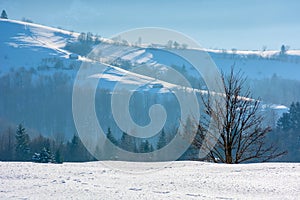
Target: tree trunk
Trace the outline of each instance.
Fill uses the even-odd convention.
[[[226,163],[228,164],[232,164],[232,148],[231,147],[227,147],[226,154]]]

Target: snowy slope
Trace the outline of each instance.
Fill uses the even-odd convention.
[[[0,58],[0,68],[2,72],[7,72],[8,69],[23,67],[28,69],[32,67],[33,68],[37,68],[41,63],[42,59],[55,57],[62,59],[66,59],[70,53],[62,49],[65,45],[67,41],[74,40],[78,34],[71,33],[67,31],[30,23],[11,20],[0,19],[0,31],[1,29],[0,46],[1,51]]]
[[[77,63],[78,67],[81,63],[81,61],[85,61],[89,62],[89,59],[81,57],[76,61],[69,59],[70,52],[66,51],[64,48],[67,42],[75,41],[79,34],[59,29],[31,23],[11,20],[0,19],[0,30],[2,30],[0,41],[0,75],[8,72],[13,69],[17,69],[21,67],[28,69],[32,68],[37,69],[45,63],[45,59],[54,58],[59,59],[67,65],[73,62]],[[106,89],[112,90],[117,81],[126,84],[134,83],[138,85],[150,81],[154,81],[154,79],[130,72],[130,77],[121,81],[121,77],[128,73],[128,71],[115,67],[111,67],[107,65],[107,69],[103,78],[101,86]],[[119,49],[117,45],[116,46],[109,44],[109,40],[103,39],[108,43],[107,45],[110,49],[105,56],[106,57],[113,56],[112,53]],[[77,68],[72,71],[60,69],[58,71],[73,75],[77,73]],[[38,72],[44,74],[43,69]],[[165,87],[169,84],[165,83]],[[48,74],[52,72],[47,71]]]
[[[69,52],[63,49],[67,42],[75,41],[79,34],[59,29],[36,24],[11,20],[0,19],[1,36],[0,39],[0,73],[7,72],[9,69],[22,67],[29,68],[35,68],[41,65],[44,58],[59,58],[68,63],[72,62],[68,58]],[[210,54],[219,69],[224,71],[228,71],[232,65],[242,69],[249,78],[260,78],[271,77],[274,73],[284,78],[300,80],[300,51],[290,49],[284,57],[278,57],[279,51],[230,51],[203,49]],[[163,66],[170,66],[175,65],[180,67],[184,66],[187,73],[192,77],[198,77],[197,73],[189,63],[182,59],[173,55],[165,49],[140,48],[129,46],[115,45],[108,42],[109,40],[102,39],[107,42],[101,44],[101,61],[106,63],[112,60],[119,59],[128,61],[133,65],[140,65],[145,64],[157,68],[157,71],[166,70]],[[198,49],[173,50],[174,52],[179,51],[188,51],[192,53],[195,51],[203,51]],[[84,60],[82,57],[80,60]]]
[[[192,54],[198,51],[207,51],[219,69],[225,72],[230,71],[230,68],[234,65],[236,69],[241,69],[248,78],[255,79],[270,78],[275,74],[282,78],[300,80],[300,50],[293,50],[287,51],[286,55],[280,55],[278,51],[233,51],[227,51],[204,49],[177,49],[179,50],[172,49],[172,52],[186,51]],[[187,61],[175,57],[165,48],[157,49],[141,48],[127,47],[122,50],[120,48],[110,57],[117,58],[129,61],[134,65],[146,64],[152,66],[165,65],[170,66],[175,65],[180,67],[184,65],[188,74],[194,78],[196,72],[193,68]],[[113,48],[103,48],[104,53],[108,49],[112,51],[115,49]],[[125,51],[127,54],[123,55]]]
[[[1,52],[0,59],[0,68],[2,72],[7,68],[22,67],[34,67],[38,66],[43,58],[48,57],[54,57],[67,58],[70,53],[63,48],[68,41],[74,41],[79,34],[72,32],[31,23],[10,20],[0,19],[0,26],[1,30],[0,45]],[[238,50],[234,51],[230,50],[192,49],[177,50],[179,51],[200,51],[204,50],[209,53],[220,70],[227,71],[234,63],[237,68],[241,68],[249,78],[260,78],[271,77],[274,73],[284,78],[300,80],[300,50],[291,50],[287,51],[287,55],[280,57],[278,51],[244,51]],[[105,61],[119,58],[130,61],[133,64],[146,64],[154,66],[161,65],[165,65],[169,66],[174,65],[180,66],[185,65],[191,76],[195,73],[190,65],[182,59],[178,59],[162,49],[158,50],[152,49],[146,49],[129,46],[122,46],[109,43],[108,40],[102,39],[107,42],[101,45],[101,58]]]
[[[108,162],[72,163],[65,163],[61,165],[49,164],[23,163],[11,162],[0,162],[0,199],[138,199],[224,199],[299,199],[300,193],[300,163],[275,163],[231,165],[196,162],[175,162],[157,171],[137,174],[135,170],[150,170],[159,163],[134,163],[122,162],[114,163],[120,165],[127,170],[127,172],[119,171],[115,169],[107,167],[112,163]]]

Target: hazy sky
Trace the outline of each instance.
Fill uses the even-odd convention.
[[[158,0],[148,0],[144,1],[140,0],[125,0],[121,1],[103,0],[51,0],[47,1],[39,0],[0,0],[0,10],[5,9],[9,18],[16,19],[20,19],[23,17],[33,20],[34,22],[55,27],[59,27],[80,32],[89,32],[97,33],[102,36],[107,37],[132,28],[149,27],[162,27],[176,30],[186,34],[199,42],[203,47],[210,48],[224,48],[229,49],[233,48],[244,49],[261,49],[263,45],[270,49],[279,49],[282,43],[288,45],[293,49],[300,49],[300,1],[296,0],[203,0]]]

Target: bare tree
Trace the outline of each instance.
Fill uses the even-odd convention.
[[[260,101],[252,98],[250,90],[245,87],[245,82],[246,80],[240,72],[234,73],[233,67],[228,77],[222,74],[222,78],[225,94],[219,94],[211,93],[207,95],[202,95],[202,99],[204,106],[205,115],[200,120],[198,127],[198,131],[194,139],[193,144],[197,148],[208,151],[207,158],[215,162],[221,162],[231,164],[252,161],[264,162],[273,159],[286,153],[287,152],[278,152],[277,147],[273,144],[267,144],[265,140],[267,134],[271,132],[271,127],[263,127],[263,118],[260,112]],[[209,98],[215,94],[220,98]],[[210,123],[212,119],[214,123]]]

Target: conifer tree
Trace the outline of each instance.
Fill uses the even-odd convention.
[[[40,155],[40,162],[43,163],[50,163],[54,162],[54,157],[51,151],[49,151],[51,150],[44,147],[41,152]]]
[[[118,141],[116,139],[113,135],[110,128],[108,128],[106,136],[106,139],[104,144],[103,151],[101,151],[102,154],[102,158],[110,160],[114,160],[116,159],[115,150],[115,145],[118,145]]]
[[[157,145],[157,149],[160,149],[164,147],[165,145],[166,147],[166,137],[164,129],[163,129],[160,135]]]
[[[111,143],[117,145],[118,142],[117,141],[114,136],[113,136],[110,128],[108,128],[107,135],[106,136],[108,140],[110,140]]]
[[[61,164],[62,162],[63,164],[63,157],[62,157],[60,149],[57,149],[55,153],[55,163]]]
[[[16,156],[17,160],[22,161],[29,160],[29,156],[30,150],[29,145],[30,139],[28,134],[26,134],[26,131],[22,124],[19,124],[17,128],[16,135],[15,134],[16,142]]]
[[[140,152],[143,153],[148,153],[152,151],[153,151],[153,146],[148,142],[150,141],[146,140],[142,142],[140,146]]]
[[[134,145],[135,145],[133,139],[133,137],[124,132],[123,132],[120,143],[120,147],[124,150],[131,152],[134,152],[134,148],[135,150]]]
[[[8,19],[8,18],[7,14],[5,10],[3,10],[1,14],[1,17],[0,18],[4,19]]]

